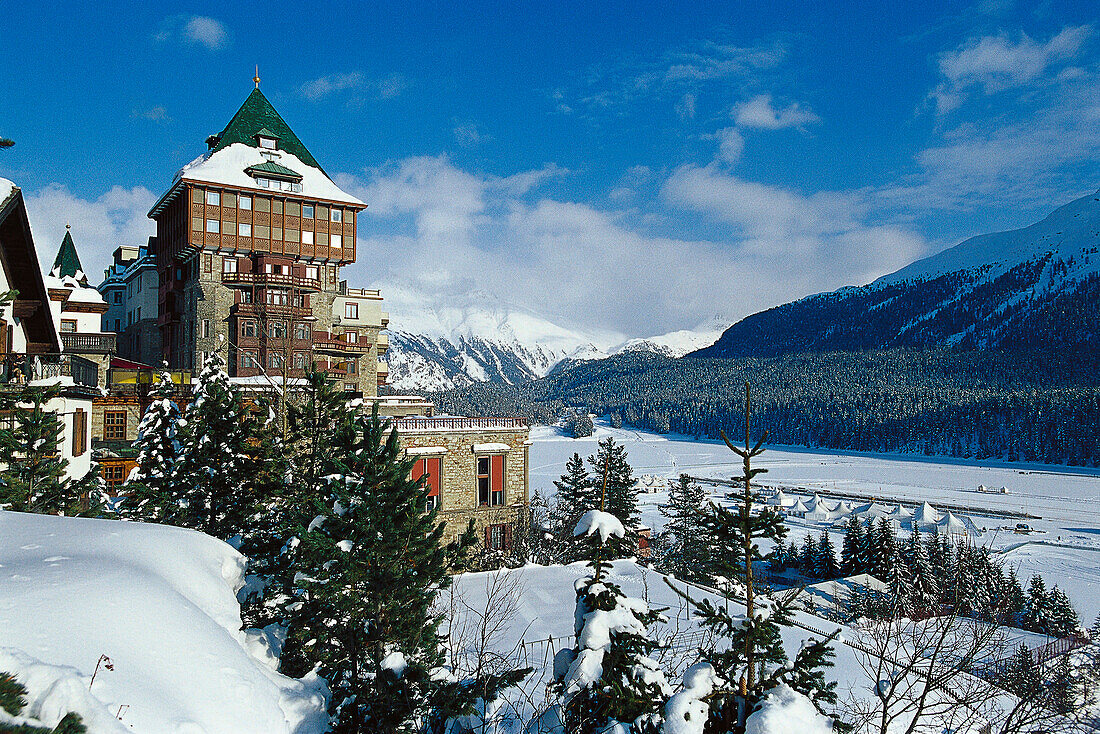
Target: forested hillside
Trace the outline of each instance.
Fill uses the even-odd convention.
[[[542,423],[555,419],[563,408],[581,406],[643,428],[712,437],[742,421],[743,383],[753,385],[753,425],[769,431],[772,442],[816,447],[1091,465],[1100,465],[1100,356],[1086,352],[1071,356],[1057,352],[979,351],[893,349],[880,351],[800,354],[765,358],[714,359],[698,358],[669,359],[650,354],[629,353],[577,365],[524,385],[479,384],[431,395],[443,411],[475,415],[524,415]]]

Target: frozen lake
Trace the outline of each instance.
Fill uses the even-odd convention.
[[[753,465],[769,469],[758,481],[787,488],[797,494],[836,491],[889,503],[897,501],[943,503],[964,506],[977,526],[991,529],[973,542],[984,543],[1001,552],[1024,579],[1037,572],[1067,591],[1087,627],[1100,610],[1100,470],[1072,467],[838,452],[773,445]],[[604,421],[598,421],[595,436],[579,439],[568,438],[557,427],[535,426],[531,433],[531,488],[548,496],[554,493],[553,481],[561,477],[566,461],[574,452],[586,457],[595,452],[598,439],[608,436],[625,445],[635,476],[650,474],[672,479],[685,472],[694,476],[728,479],[741,473],[740,459],[719,441],[699,440],[677,434],[661,435],[627,428],[613,429]],[[1027,536],[992,529],[1016,522],[982,515],[982,510],[1024,511],[1042,519],[1028,521],[1039,533]],[[658,506],[667,500],[667,492],[641,495],[643,522],[658,530],[664,525]],[[1009,489],[1007,494],[979,493],[977,486]],[[715,488],[715,497],[724,494],[726,488]],[[792,528],[795,537],[807,529]]]

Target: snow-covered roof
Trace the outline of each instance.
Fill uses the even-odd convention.
[[[790,511],[793,513],[805,513],[809,511],[805,503],[800,499],[791,506]]]
[[[265,193],[271,190],[259,187],[256,178],[246,173],[246,169],[266,163],[272,156],[278,164],[302,176],[300,192],[294,192],[299,196],[332,201],[362,207],[364,202],[341,189],[321,170],[305,163],[295,155],[287,151],[265,151],[240,142],[218,150],[206,153],[184,166],[176,175],[176,182],[185,181],[251,189]]]
[[[43,282],[48,289],[63,289],[70,290],[68,301],[81,303],[100,304],[106,304],[101,293],[95,288],[87,284],[86,278],[83,278],[83,273],[78,271],[75,276],[57,277],[53,275],[43,275]]]
[[[930,504],[926,500],[917,511],[914,520],[919,523],[934,523],[938,522],[940,518],[940,513]]]
[[[899,504],[899,505],[889,512],[889,516],[890,518],[899,520],[909,518],[913,516],[913,512]]]
[[[0,178],[0,206],[7,201],[17,187],[12,181],[4,178]]]
[[[949,511],[935,524],[939,532],[945,532],[951,534],[964,534],[968,531],[964,521]]]
[[[411,447],[406,449],[406,454],[411,456],[426,455],[433,455],[444,454],[448,452],[447,448],[442,446],[428,446],[426,447]]]
[[[475,453],[492,453],[509,451],[511,447],[505,443],[480,443],[473,445],[472,450]]]
[[[886,506],[871,502],[855,507],[852,512],[858,517],[863,518],[872,518],[876,519],[886,517],[890,515],[890,508]]]

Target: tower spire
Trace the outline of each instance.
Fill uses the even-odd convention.
[[[256,89],[258,89],[260,84],[261,80],[258,73],[258,63],[255,68],[255,75],[253,79]]]

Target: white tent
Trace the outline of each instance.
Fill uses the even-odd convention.
[[[890,509],[886,506],[871,502],[856,507],[852,510],[852,514],[856,515],[859,519],[877,519],[890,516]]]
[[[835,507],[822,499],[819,494],[814,494],[810,501],[807,504],[808,512],[816,512],[821,511],[828,512],[832,511]]]
[[[787,508],[791,507],[795,504],[795,500],[790,496],[785,494],[782,490],[778,490],[776,493],[768,498],[768,503],[769,505],[781,508]]]
[[[914,524],[919,527],[935,525],[939,521],[941,516],[939,512],[926,501],[917,511],[913,519]]]
[[[800,498],[788,510],[789,514],[797,516],[804,516],[809,511],[805,503]]]
[[[914,512],[904,507],[899,504],[896,508],[890,511],[889,515],[890,519],[901,521],[910,519],[913,515]]]
[[[968,533],[966,525],[964,521],[949,511],[936,524],[936,529],[938,533],[949,535],[967,535]]]
[[[837,517],[851,515],[853,511],[852,505],[845,501],[841,501],[834,510]]]

